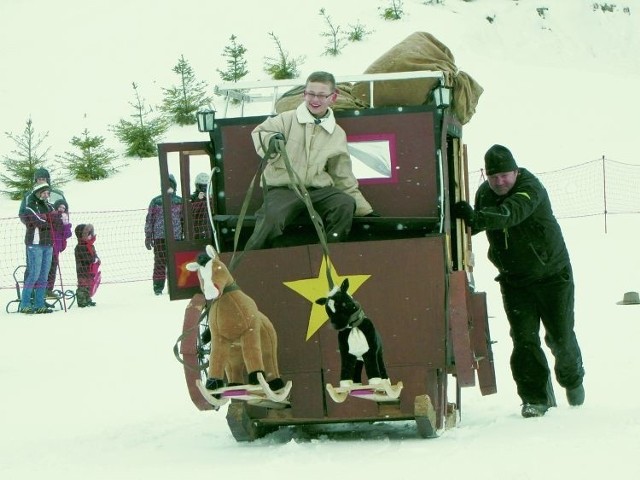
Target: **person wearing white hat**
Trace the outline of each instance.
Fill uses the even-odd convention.
[[[190,196],[192,220],[193,221],[194,237],[196,239],[212,238],[212,232],[209,224],[206,197],[207,188],[209,181],[209,174],[202,172],[197,175],[195,179],[195,190]]]
[[[20,313],[33,314],[40,314],[53,312],[45,303],[45,294],[53,250],[53,242],[52,229],[62,227],[55,222],[60,222],[60,217],[52,214],[53,208],[48,201],[50,188],[46,182],[35,186],[28,200],[23,218],[26,228],[25,241],[27,256],[27,269],[19,309]]]

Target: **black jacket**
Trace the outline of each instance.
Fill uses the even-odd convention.
[[[472,223],[472,232],[486,231],[489,245],[488,257],[501,273],[496,280],[515,286],[524,286],[558,273],[570,265],[570,259],[559,224],[553,214],[548,194],[541,182],[532,173],[521,167],[516,182],[507,195],[499,196],[492,191],[486,180],[478,189],[475,200],[475,214]]]
[[[26,206],[21,218],[26,227],[25,242],[26,245],[35,245],[53,246],[53,239],[52,232],[53,228],[62,230],[62,221],[59,214],[53,211],[53,208],[48,201],[42,200],[35,195],[29,195],[27,201]]]

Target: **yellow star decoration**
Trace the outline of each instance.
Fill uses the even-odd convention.
[[[329,291],[326,272],[328,263],[324,256],[317,278],[313,278],[293,281],[282,283],[311,302],[312,306],[307,331],[306,340],[310,339],[328,319],[324,306],[319,305],[314,302],[319,298],[325,297]],[[358,289],[371,275],[353,275],[339,276],[337,272],[332,268],[332,277],[335,285],[340,285],[344,279],[349,278],[349,292],[352,296]]]

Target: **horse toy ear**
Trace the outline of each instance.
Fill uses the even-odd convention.
[[[197,272],[200,266],[198,263],[199,262],[191,262],[187,264],[186,263],[185,267],[188,271],[195,272]]]
[[[344,293],[347,293],[349,286],[349,282],[348,278],[345,278],[340,287],[340,291]]]
[[[324,305],[326,304],[328,299],[325,297],[323,297],[316,300],[315,301],[316,304],[320,305]]]
[[[215,259],[218,255],[216,251],[212,245],[206,245],[206,247],[205,249],[207,254],[211,259]]]

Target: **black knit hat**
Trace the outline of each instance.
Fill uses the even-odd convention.
[[[64,205],[66,210],[68,210],[68,206],[67,202],[63,199],[59,199],[55,201],[53,205],[54,210],[57,210],[60,205]]]
[[[501,145],[495,144],[487,151],[484,158],[485,160],[485,170],[487,175],[492,175],[505,172],[510,172],[518,169],[516,162],[508,148]]]
[[[78,239],[80,239],[86,226],[86,224],[78,224],[75,228],[75,234]]]
[[[37,168],[34,172],[34,179],[33,177],[34,182],[36,182],[38,178],[45,178],[48,184],[52,183],[51,182],[50,179],[50,175],[47,169],[40,167],[42,168]]]

